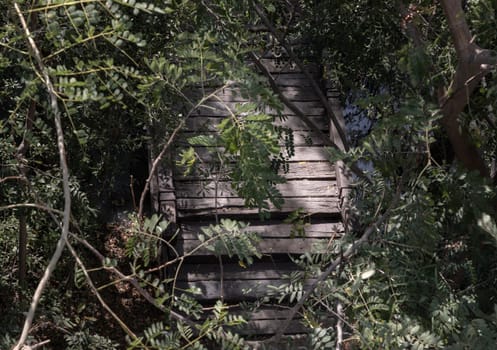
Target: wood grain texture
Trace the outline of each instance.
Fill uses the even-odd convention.
[[[292,225],[281,223],[281,221],[274,221],[255,222],[251,222],[246,231],[255,232],[262,238],[290,238],[294,236],[292,233]],[[337,222],[327,221],[328,222],[312,223],[305,224],[305,232],[304,237],[311,238],[321,238],[340,237],[344,231],[344,227],[341,222]],[[197,239],[198,235],[201,231],[201,227],[205,227],[216,223],[212,221],[208,221],[204,222],[191,222],[181,223],[179,227],[181,231],[181,235],[183,239]]]
[[[289,163],[289,168],[287,173],[280,171],[279,173],[283,176],[289,181],[291,180],[304,179],[317,179],[336,180],[334,165],[327,161],[294,161]]]
[[[243,215],[250,215],[258,213],[258,209],[246,207],[244,199],[240,198],[217,198],[217,200],[213,198],[177,198],[177,209],[179,217],[186,217],[200,215],[202,216],[212,214],[217,211],[218,214]],[[326,197],[317,198],[311,197],[307,198],[303,197],[287,197],[281,208],[277,208],[270,204],[269,211],[277,213],[288,213],[300,209],[309,214],[334,214],[339,213],[338,202],[338,198],[334,197],[330,198]]]
[[[278,287],[288,283],[288,282],[282,279],[269,279],[265,280],[235,280],[223,281],[223,282],[211,280],[199,281],[177,281],[176,288],[180,290],[197,289],[201,292],[193,295],[196,299],[201,301],[216,300],[222,298],[229,301],[233,300],[256,299],[264,296],[268,296]],[[312,284],[312,280],[307,280],[304,285],[304,289]]]
[[[288,180],[307,179],[325,179],[331,181],[336,179],[335,172],[335,166],[327,161],[302,161],[298,162],[288,162],[289,168],[287,173],[281,170],[278,172]],[[205,173],[195,172],[186,175],[177,169],[175,176],[176,181],[193,181],[197,180],[204,181],[211,178]],[[217,175],[217,171],[212,171],[210,175]]]
[[[298,162],[302,162],[329,161],[331,153],[329,151],[327,147],[321,146],[302,146],[300,147],[294,147],[294,154],[288,159],[291,161]],[[219,158],[216,153],[225,154],[225,149],[221,147],[218,148],[214,147],[203,147],[198,146],[194,147],[196,155],[202,162],[209,163],[213,161],[217,161]],[[177,162],[180,158],[179,153],[178,151],[177,158]]]
[[[273,75],[276,85],[283,87],[311,88],[312,84],[311,81],[304,76],[303,74],[299,73],[278,73]]]
[[[281,86],[281,90],[285,97],[294,102],[305,101],[319,101],[319,100],[315,93],[310,89],[303,89],[298,86]],[[251,101],[248,96],[239,89],[233,88],[226,88],[218,92],[205,103],[208,105],[212,102],[218,102],[222,101],[227,102],[244,102]],[[215,89],[204,89],[204,91],[197,89],[190,92],[189,95],[193,100],[200,100],[203,96],[207,96],[215,92]],[[252,101],[257,103],[257,100]]]
[[[312,131],[302,130],[296,130],[292,132],[293,142],[293,146],[305,146],[309,147],[316,146],[322,146],[325,144],[321,136]],[[193,146],[198,146],[189,141],[190,139],[196,136],[203,135],[215,139],[218,135],[217,131],[212,127],[211,128],[209,128],[213,130],[191,132],[193,131],[186,131],[179,134],[178,138],[175,143],[179,148],[192,145]],[[286,140],[280,140],[280,145],[284,146]]]
[[[192,113],[192,116],[229,116],[235,114],[236,116],[236,105],[241,103],[239,102],[224,102],[216,101],[212,102],[210,101],[198,108]],[[324,113],[324,108],[320,101],[298,101],[293,103],[305,114],[311,116],[322,116]],[[274,109],[269,107],[259,108],[258,111],[270,115],[279,115],[280,113]],[[281,112],[284,115],[295,115],[295,113],[287,107],[285,106]]]
[[[177,198],[203,198],[226,197],[238,197],[230,182],[224,181],[215,182],[210,180],[205,181],[175,181],[175,192]],[[275,185],[283,197],[307,197],[311,196],[316,197],[331,197],[338,196],[338,191],[335,181],[311,180],[291,180],[283,184]],[[169,198],[163,198],[161,193],[161,200]],[[166,191],[163,195],[169,195]]]
[[[242,267],[238,264],[232,263],[223,265],[223,278],[226,280],[254,280],[277,279],[283,278],[286,275],[298,270],[298,268],[293,262],[265,263],[261,263],[257,262],[245,268]],[[193,281],[207,281],[212,280],[219,281],[221,278],[221,273],[219,264],[184,264],[178,274],[178,280]]]
[[[192,116],[186,121],[185,128],[186,131],[202,133],[205,131],[210,131],[214,132],[218,131],[218,125],[223,119],[227,117],[226,115],[216,116],[207,116]],[[294,131],[310,131],[310,129],[305,122],[298,117],[293,115],[289,115],[284,118],[276,117],[275,116],[274,125],[287,127]],[[320,130],[327,131],[329,126],[328,120],[319,115],[309,116],[309,118]]]
[[[255,245],[262,254],[295,254],[314,253],[312,254],[324,253],[330,249],[331,245],[330,239],[324,238],[317,239],[313,238],[275,238],[271,239],[266,239],[262,240]],[[181,239],[177,239],[176,248],[179,254],[184,254],[189,253],[200,245],[202,241],[196,240],[185,240]],[[199,256],[206,255],[212,255],[212,251],[206,248],[199,248],[193,255]]]
[[[242,326],[237,329],[234,329],[235,332],[242,335],[252,335],[256,334],[261,335],[271,335],[275,333],[283,324],[284,320],[278,319],[264,319],[260,320],[256,319],[254,320],[250,320],[247,324]],[[301,334],[309,332],[304,326],[301,319],[293,319],[290,323],[285,332],[287,334]],[[294,341],[290,340],[291,344],[295,345]],[[280,345],[277,346],[281,349]]]

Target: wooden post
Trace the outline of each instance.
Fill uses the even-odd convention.
[[[159,208],[159,212],[163,214],[167,220],[172,223],[176,223],[177,216],[176,209],[176,197],[173,179],[173,167],[171,154],[170,153],[164,161],[163,165],[159,167],[157,173],[159,199],[158,197]]]
[[[171,151],[170,149],[165,155],[163,159],[160,163],[155,173],[150,182],[150,192],[151,208],[153,213],[158,213],[164,215],[164,218],[172,223],[176,223],[176,199],[173,181],[173,159]],[[151,140],[149,144],[149,172],[152,168],[152,164],[158,153],[157,146],[159,143],[160,135],[165,133],[162,126],[157,123],[152,123],[149,129],[148,134]]]
[[[152,177],[150,184],[150,192],[149,190],[150,196],[150,202],[152,210],[155,214],[159,212],[159,175],[158,175],[161,171],[162,170],[158,169],[156,174]],[[153,147],[152,142],[149,146],[149,159],[148,166],[150,172],[152,168],[152,163],[154,158],[154,154],[152,149]]]
[[[159,213],[163,214],[165,219],[169,220],[169,224],[167,229],[164,233],[162,238],[168,240],[174,235],[177,229],[177,218],[176,197],[173,179],[173,162],[171,152],[169,152],[163,163],[164,165],[159,167],[157,172],[159,200]],[[160,259],[161,263],[168,261],[170,254],[169,247],[165,244],[161,242],[160,245]],[[170,273],[169,268],[165,270],[161,271],[161,278],[169,278]]]

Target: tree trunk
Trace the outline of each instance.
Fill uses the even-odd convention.
[[[490,177],[490,172],[482,157],[467,131],[462,128],[458,118],[469,102],[470,97],[481,80],[487,74],[489,66],[494,66],[497,62],[495,51],[482,49],[474,43],[462,7],[461,0],[442,0],[441,2],[449,27],[457,54],[458,64],[452,82],[448,89],[439,93],[439,104],[443,115],[442,124],[447,133],[457,159],[469,170],[477,170],[484,177]]]

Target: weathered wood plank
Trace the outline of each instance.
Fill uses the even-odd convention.
[[[316,161],[326,161],[330,159],[330,153],[326,147],[320,146],[303,146],[299,147],[294,147],[294,155],[290,159],[291,161],[298,162],[305,161],[309,162]],[[218,152],[221,154],[225,154],[224,148],[220,147],[219,148],[213,147],[202,147],[198,146],[194,148],[195,152],[202,161],[208,163],[218,160],[218,158],[215,153]],[[178,159],[179,157],[179,151],[178,153]]]
[[[294,146],[322,146],[325,144],[322,136],[328,138],[328,134],[316,134],[315,132],[302,130],[297,130],[292,133]],[[193,137],[203,135],[211,137],[215,137],[218,132],[211,130],[203,132],[198,132],[186,131],[179,134],[175,144],[179,146],[190,146],[191,144],[188,140]],[[284,145],[285,141],[281,140],[280,145]]]
[[[327,161],[316,162],[304,161],[294,162],[290,161],[288,164],[290,169],[285,173],[282,169],[278,172],[288,180],[307,179],[325,179],[332,180],[336,178],[335,173],[335,166],[331,163]],[[196,173],[185,175],[176,169],[175,177],[176,181],[195,180],[204,180],[208,179],[207,175]],[[217,172],[212,172],[211,175],[217,175]]]
[[[229,309],[229,313],[233,315],[241,315],[248,323],[234,327],[230,327],[230,330],[235,333],[247,336],[251,336],[270,335],[275,333],[282,326],[285,319],[288,314],[288,309],[274,309],[264,308],[264,310],[258,310],[254,312],[249,312]],[[296,349],[293,347],[282,347],[285,343],[287,346],[294,345],[297,340],[302,344],[305,339],[301,338],[308,331],[302,322],[303,318],[298,314],[293,318],[285,332],[286,336],[283,337],[278,344],[277,350],[288,349]],[[206,319],[201,318],[201,322]],[[293,335],[290,339],[289,335]],[[298,333],[300,337],[296,336]]]
[[[283,87],[287,87],[310,88],[312,85],[311,81],[305,77],[304,73],[279,73],[273,75],[276,85]]]
[[[287,281],[280,279],[271,279],[267,280],[235,280],[225,281],[221,285],[220,281],[177,281],[176,288],[180,290],[192,289],[196,289],[200,290],[200,294],[195,294],[194,297],[198,300],[204,301],[211,300],[216,300],[222,297],[227,300],[239,300],[260,298],[261,297],[270,295],[274,289],[271,287],[278,287],[287,284]],[[304,283],[304,289],[312,284],[312,280],[309,280]]]
[[[256,245],[261,253],[266,254],[297,254],[312,253],[316,254],[321,253],[325,253],[330,247],[330,239],[326,238],[278,238],[274,239],[265,239],[260,241]],[[201,245],[201,241],[197,240],[186,240],[179,238],[176,245],[176,249],[180,255],[192,252],[196,248]],[[193,255],[197,256],[208,255],[213,255],[212,251],[206,248],[201,248],[194,251]]]
[[[240,310],[230,310],[230,313],[244,316],[248,320],[262,320],[266,319],[273,320],[281,320],[286,319],[289,312],[289,308],[271,307],[266,306],[251,312]],[[299,317],[297,313],[296,317]]]
[[[336,179],[335,168],[333,164],[328,161],[319,161],[317,162],[305,160],[307,161],[289,162],[289,168],[287,173],[280,172],[287,180],[306,179]]]
[[[230,309],[230,314],[242,315],[247,322],[246,324],[226,328],[234,333],[242,335],[250,339],[250,336],[255,336],[259,341],[261,336],[269,336],[276,333],[278,329],[282,327],[284,322],[284,318],[273,319],[269,318],[262,319],[252,318],[250,314],[237,312],[232,312]],[[269,350],[285,350],[302,349],[295,346],[302,346],[306,345],[306,337],[309,330],[304,325],[302,317],[296,315],[290,322],[284,334],[277,344],[270,346],[268,345],[263,348]],[[200,321],[204,321],[205,319],[201,317]],[[306,347],[302,347],[302,348],[307,349]]]
[[[266,221],[262,222],[251,222],[245,231],[255,232],[262,238],[288,238],[293,237],[292,230],[293,226],[289,224],[282,224],[281,221]],[[344,231],[344,225],[340,222],[323,222],[321,223],[310,223],[305,225],[305,232],[304,237],[311,238],[321,238],[340,237]],[[181,231],[181,237],[186,240],[189,239],[197,239],[202,227],[205,227],[216,223],[212,222],[196,223],[198,222],[189,222],[178,225]]]
[[[215,199],[205,198],[197,198],[193,199],[187,198],[178,198],[177,201],[178,216],[183,217],[199,215],[206,215],[211,214],[216,211],[219,214],[244,215],[257,214],[258,210],[255,208],[246,208],[245,201],[241,198],[219,198]],[[300,209],[309,214],[334,214],[339,213],[338,202],[338,198],[334,197],[330,198],[326,197],[317,198],[309,197],[310,198],[301,197],[295,198],[291,197],[287,197],[281,208],[276,208],[270,204],[269,211],[277,213],[288,213]]]
[[[256,262],[246,268],[244,268],[237,264],[224,264],[222,276],[224,280],[255,280],[280,279],[299,269],[293,262],[277,263],[263,263]],[[184,264],[178,274],[178,280],[193,281],[215,280],[218,281],[221,279],[221,273],[219,264]]]
[[[239,197],[232,188],[230,182],[222,181],[217,182],[209,181],[190,181],[186,182],[180,181],[175,181],[176,193],[176,197],[181,198],[201,198],[224,197]],[[311,180],[293,180],[286,183],[275,185],[283,197],[297,197],[302,196],[306,197],[311,196],[320,197],[325,196],[329,197],[338,196],[338,189],[335,181]]]
[[[256,281],[252,280],[244,281],[226,281],[221,288],[220,281],[177,281],[176,288],[181,290],[194,289],[200,290],[200,294],[194,294],[195,299],[204,301],[209,300],[215,300],[223,297],[230,300],[241,300],[249,298],[253,299],[265,295],[268,291],[268,285],[279,286],[283,284],[281,280],[277,279],[269,280]]]
[[[235,113],[238,102],[218,102],[220,101],[213,102],[209,101],[192,113],[192,115],[201,116],[229,116]],[[310,116],[320,116],[324,114],[324,108],[321,103],[322,102],[315,100],[317,101],[306,101],[302,102],[298,101],[293,103],[303,114]],[[278,111],[268,107],[260,108],[260,111],[270,115],[279,115]],[[285,105],[281,113],[284,115],[295,115],[295,113],[287,107]]]
[[[331,155],[327,147],[315,146],[304,146],[300,147],[294,147],[295,155],[291,157],[291,160],[299,162],[301,161],[305,161],[309,162],[314,161],[329,161]]]
[[[270,335],[276,333],[276,331],[282,327],[284,320],[280,320],[278,319],[274,320],[268,319],[263,320],[252,320],[247,323],[239,328],[234,329],[234,333],[235,332],[242,335]],[[285,334],[298,334],[307,333],[309,329],[306,329],[302,323],[301,319],[293,319],[285,330]],[[281,349],[280,345],[278,345],[278,349]],[[293,340],[291,344],[294,344]]]
[[[286,98],[293,102],[304,101],[319,101],[319,98],[315,92],[311,89],[303,89],[302,87],[286,86],[282,86],[280,90]],[[242,93],[239,89],[233,88],[226,88],[228,89],[221,90],[216,93],[215,97],[211,97],[206,104],[210,104],[212,102],[220,102],[219,100],[226,102],[246,102],[250,99]],[[204,89],[203,93],[201,89],[197,89],[188,93],[194,100],[199,100],[203,97],[215,92],[215,89]],[[257,103],[257,100],[253,101]]]
[[[176,199],[176,197],[175,192],[171,191],[165,191],[163,192],[159,192],[159,200],[162,201],[175,201]]]
[[[200,132],[207,131],[218,131],[218,124],[227,116],[192,116],[186,121],[185,128],[186,131]],[[309,131],[310,129],[305,122],[296,116],[289,115],[282,120],[281,118],[275,116],[274,125],[279,126],[283,126],[291,129],[294,131]],[[327,131],[329,126],[329,121],[321,115],[307,116],[320,130]]]

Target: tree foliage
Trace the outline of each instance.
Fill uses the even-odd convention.
[[[22,315],[60,234],[61,209],[64,203],[63,184],[69,186],[72,200],[69,254],[64,255],[43,298],[28,343],[42,342],[50,335],[53,348],[86,349],[111,349],[123,346],[133,349],[213,348],[242,349],[252,346],[236,333],[236,326],[246,322],[220,301],[209,311],[194,299],[195,290],[177,291],[174,277],[161,275],[160,246],[171,244],[163,237],[170,224],[157,216],[143,216],[142,201],[127,206],[140,205],[139,215],[131,214],[118,229],[127,234],[122,260],[101,255],[99,225],[106,209],[124,198],[115,194],[127,186],[129,173],[139,178],[132,191],[149,185],[141,168],[148,146],[153,157],[162,155],[194,110],[204,104],[213,87],[232,86],[259,103],[238,107],[219,125],[215,136],[194,135],[179,162],[191,171],[212,171],[195,167],[201,160],[195,146],[209,147],[235,190],[264,215],[271,204],[282,205],[276,185],[284,180],[274,171],[293,155],[290,131],[274,126],[274,118],[260,112],[267,106],[281,111],[283,104],[276,91],[247,64],[249,54],[281,50],[293,59],[312,60],[323,65],[322,77],[336,82],[351,110],[349,128],[354,129],[354,121],[367,125],[348,151],[332,151],[333,160],[342,159],[352,168],[366,164],[354,183],[353,198],[358,225],[323,254],[292,257],[302,270],[288,276],[284,285],[272,289],[273,298],[297,306],[309,331],[308,348],[346,348],[489,349],[497,342],[496,284],[497,280],[495,250],[497,244],[495,166],[497,141],[495,57],[497,8],[494,1],[431,1],[259,1],[209,0],[134,1],[79,1],[53,0],[18,3],[52,82],[60,109],[71,177],[63,182],[47,83],[11,0],[0,3],[0,75],[2,79],[0,114],[0,237],[1,255],[0,302],[0,347],[11,348],[22,330]],[[107,281],[111,285],[128,282],[161,316],[132,331],[101,299],[96,299],[127,336],[116,339],[110,334],[98,335],[97,303],[76,298],[84,289],[98,295],[106,287],[96,288],[92,280]],[[237,257],[243,265],[261,256],[256,247],[257,238],[247,224],[227,219],[204,229],[199,248]],[[16,285],[23,258],[27,267],[26,284],[19,290]],[[308,293],[303,286],[309,278],[321,281]],[[167,264],[181,264],[189,254],[174,256]],[[306,233],[304,224],[298,226],[299,235]],[[202,93],[193,99],[191,87]],[[330,313],[339,317],[330,324]],[[281,152],[282,138],[287,147]]]

